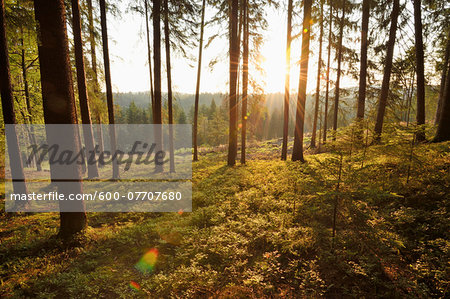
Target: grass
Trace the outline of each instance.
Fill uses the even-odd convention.
[[[53,237],[57,232],[59,218],[57,213],[40,213],[28,215],[1,215],[0,274],[0,297],[119,297],[123,298],[200,297],[234,298],[343,296],[360,297],[445,297],[449,291],[449,239],[450,143],[417,145],[412,160],[400,144],[371,146],[364,156],[362,149],[353,149],[351,157],[347,148],[307,157],[307,164],[278,160],[279,148],[267,144],[251,150],[249,163],[231,168],[225,166],[225,153],[209,153],[193,166],[193,213],[88,213],[89,227],[80,245],[69,248]],[[145,272],[138,271],[135,265],[148,250],[157,248],[157,262]],[[333,211],[336,200],[338,204],[337,233],[334,241],[331,236]],[[337,171],[340,166],[342,170],[339,191],[335,188],[338,181]],[[344,151],[342,165],[338,157]],[[407,181],[408,167],[411,178]]]

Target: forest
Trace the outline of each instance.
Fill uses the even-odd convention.
[[[450,287],[450,2],[441,0],[0,0],[0,288],[1,298],[449,298]],[[34,200],[38,193],[65,199]],[[144,161],[142,150],[152,145]],[[57,160],[52,149],[63,150]],[[16,195],[30,198],[14,202]],[[42,156],[35,154],[45,146]]]

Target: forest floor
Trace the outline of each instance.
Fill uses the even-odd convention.
[[[430,296],[445,297],[449,295],[450,212],[450,143],[424,144],[411,147],[408,142],[394,140],[365,149],[341,142],[325,153],[306,156],[307,163],[279,161],[280,147],[274,142],[266,142],[250,150],[248,164],[227,168],[225,153],[208,153],[193,165],[193,213],[88,213],[89,228],[78,246],[65,247],[55,236],[58,230],[59,218],[57,213],[40,213],[28,215],[0,215],[0,297],[43,297],[47,298],[98,297],[115,298],[208,297],[225,298],[298,297],[426,297]],[[333,216],[336,209],[336,237],[332,238]]]

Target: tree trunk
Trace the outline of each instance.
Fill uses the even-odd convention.
[[[82,151],[81,155],[82,157],[80,162],[81,164],[81,169],[83,174],[85,173],[87,169],[86,166],[86,159],[84,151]],[[80,148],[82,148],[81,137],[79,126],[76,126],[75,128],[77,136],[78,146]],[[74,99],[73,107],[75,116],[75,124],[79,124],[77,106]],[[71,85],[73,89],[73,83],[71,80]],[[72,80],[72,75],[70,79]]]
[[[298,93],[296,115],[296,120],[293,151],[292,156],[292,161],[298,161],[304,162],[303,151],[303,136],[304,124],[305,108],[306,98],[307,76],[308,71],[309,49],[310,39],[311,17],[311,12],[312,0],[304,0],[304,13],[302,37],[302,45],[300,67],[300,71]]]
[[[162,127],[157,125],[162,125],[162,106],[161,83],[161,35],[160,22],[161,0],[153,0],[153,36],[154,40],[153,44],[154,48],[154,100],[153,119],[153,123],[156,125],[154,131],[155,135],[156,151],[157,152],[162,150]],[[155,158],[155,172],[162,172],[163,168],[162,165],[157,164]]]
[[[154,102],[153,80],[152,72],[151,53],[150,35],[149,26],[148,5],[148,1],[144,0],[145,9],[146,27],[147,48],[148,58],[149,69],[150,85],[151,102],[152,106],[152,110],[153,110]]]
[[[444,58],[444,62],[442,72],[439,97],[436,113],[435,120],[435,125],[438,125],[442,108],[445,89],[445,85],[447,72],[449,66],[450,46],[450,30],[449,30],[447,38],[447,42],[445,54]]]
[[[239,116],[239,112],[240,96],[239,91],[240,93],[240,81],[241,67],[240,62],[241,56],[240,58],[241,46],[241,36],[243,25],[243,11],[244,1],[246,0],[238,0],[240,3],[239,9],[238,30],[237,40],[238,48],[239,48],[237,61],[238,61],[237,74],[237,78],[236,99],[236,107],[238,116]]]
[[[88,10],[89,31],[89,35],[91,60],[92,67],[94,79],[94,91],[97,95],[99,91],[98,75],[97,72],[97,68],[95,44],[95,39],[93,15],[92,0],[87,0]]]
[[[4,4],[4,0],[0,0],[0,86],[2,109],[5,126],[6,128],[6,124],[16,124],[13,95],[12,91],[7,43],[6,32],[6,26]],[[14,127],[7,130],[6,139],[10,163],[11,173],[13,179],[13,187],[14,193],[26,194],[27,190],[20,149],[17,135]]]
[[[38,46],[42,87],[44,118],[46,124],[76,124],[75,103],[72,82],[72,76],[69,55],[64,2],[63,0],[56,1],[36,0],[34,2],[36,19],[40,30]],[[68,165],[51,164],[52,181],[58,186],[58,192],[66,195],[71,193],[78,194],[82,193],[80,166],[75,163]],[[85,229],[87,223],[84,202],[80,201],[75,202],[59,202],[62,211],[67,206],[79,212],[60,213],[60,230],[59,235],[64,238],[68,238]],[[58,144],[79,153],[79,144],[76,127],[72,126],[65,134],[55,134],[52,129],[47,131],[47,140],[49,144]],[[79,182],[70,184],[53,181],[62,177],[70,177]]]
[[[332,21],[333,17],[332,12],[332,1],[330,0],[329,28],[328,45],[327,61],[326,80],[326,90],[324,108],[323,134],[323,142],[326,143],[327,134],[328,122],[328,112],[329,92],[330,70],[331,47],[332,41],[331,43],[332,33]]]
[[[102,35],[103,51],[105,74],[106,90],[107,104],[108,108],[109,128],[110,141],[111,151],[112,154],[116,152],[116,138],[114,112],[114,106],[112,88],[110,69],[109,52],[107,30],[106,9],[105,0],[100,0],[101,21]],[[112,162],[113,170],[113,174],[112,179],[119,179],[119,169],[118,164],[116,158]]]
[[[73,26],[73,32],[75,48],[75,54],[77,77],[77,82],[80,106],[83,128],[83,134],[86,147],[87,156],[95,155],[94,147],[95,147],[92,128],[87,88],[86,84],[85,69],[83,53],[83,45],[81,31],[81,24],[79,4],[78,0],[72,0]],[[92,159],[87,159],[88,173],[88,178],[94,178],[99,176],[98,172],[97,163],[88,163]]]
[[[450,51],[450,30],[448,31],[447,40],[447,47],[445,48],[444,63],[443,67],[442,68],[441,85],[439,91],[439,98],[437,107],[436,112],[436,116],[434,120],[434,124],[437,125],[439,124],[439,118],[441,117],[442,105],[444,101],[445,84],[447,73],[449,61]]]
[[[203,40],[204,29],[205,7],[206,5],[205,0],[203,0],[202,5],[201,27],[200,30],[199,52],[198,61],[197,78],[194,109],[193,140],[194,153],[193,156],[193,161],[198,161],[198,143],[197,139],[198,131],[198,120],[199,98],[200,86],[201,64],[202,60]]]
[[[171,71],[170,48],[169,16],[168,0],[164,0],[164,12],[165,16],[164,21],[165,45],[166,53],[167,77],[168,91],[168,112],[169,134],[169,142],[170,168],[170,172],[175,172],[174,155],[173,132],[173,113],[172,94]]]
[[[249,50],[249,29],[248,6],[248,0],[244,0],[243,9],[243,66],[242,83],[243,87],[242,94],[242,111],[241,115],[242,121],[241,146],[241,163],[245,165],[246,159],[246,140],[247,110],[248,76],[248,72]]]
[[[230,50],[230,74],[229,72],[230,77],[229,86],[230,90],[229,97],[229,137],[228,160],[228,166],[234,166],[236,161],[237,149],[237,107],[236,94],[237,72],[239,52],[239,47],[237,35],[238,19],[238,13],[239,9],[238,0],[231,0],[230,3]]]
[[[288,0],[287,30],[286,53],[286,63],[285,86],[284,105],[283,134],[282,153],[281,157],[282,161],[287,159],[287,155],[289,128],[289,116],[290,94],[290,62],[291,44],[292,36],[291,38],[292,24],[292,20],[293,0]]]
[[[343,0],[342,15],[341,19],[340,20],[340,28],[338,46],[338,59],[337,64],[338,62],[337,71],[337,76],[335,90],[334,108],[333,125],[333,140],[336,140],[336,135],[338,123],[338,111],[340,92],[340,82],[341,72],[342,50],[343,34],[345,15],[345,10],[346,0]]]
[[[20,38],[21,44],[21,64],[22,74],[24,86],[24,90],[26,106],[26,113],[27,117],[26,118],[29,124],[33,124],[32,113],[31,102],[30,98],[28,82],[27,73],[27,67],[25,59],[25,51],[24,38],[23,29],[21,26],[21,40]],[[36,140],[34,132],[34,127],[31,125],[29,129],[30,144],[36,144]],[[37,171],[42,171],[41,161],[35,157],[34,161],[35,161]]]
[[[378,141],[382,138],[381,137],[383,122],[389,90],[390,75],[391,75],[393,57],[393,53],[395,42],[396,35],[397,23],[399,12],[399,0],[393,0],[393,9],[391,15],[391,23],[388,43],[387,46],[387,52],[385,60],[385,65],[384,72],[379,103],[376,122],[375,129],[375,140]]]
[[[447,70],[446,80],[444,93],[443,98],[442,109],[436,134],[433,141],[436,142],[446,141],[450,140],[450,70]]]
[[[98,149],[100,153],[104,152],[103,135],[103,130],[101,118],[99,113],[97,116],[98,125],[97,126],[97,135],[98,145]],[[98,167],[102,168],[104,165],[100,163],[99,162]]]
[[[370,4],[371,0],[363,0],[362,14],[361,37],[361,47],[360,70],[359,87],[357,107],[357,121],[361,122],[364,118],[365,106],[366,91],[367,73],[367,61],[368,39],[367,41],[368,33],[368,29],[370,13]]]
[[[417,125],[423,127],[419,127],[416,137],[416,141],[419,142],[425,141],[425,129],[423,126],[425,123],[425,87],[424,64],[424,54],[422,32],[421,7],[421,0],[414,0],[414,17],[415,39],[416,63],[417,87],[417,104],[416,119]]]
[[[411,107],[412,97],[414,92],[415,78],[415,69],[412,74],[411,84],[410,87],[410,91],[408,96],[407,115],[406,122],[407,122],[406,126],[408,127],[410,122],[410,117]]]
[[[313,127],[311,141],[311,148],[315,148],[316,146],[316,136],[318,117],[319,108],[320,90],[320,85],[322,61],[322,49],[323,27],[323,1],[321,1],[320,4],[320,17],[319,21],[320,23],[319,46],[318,68],[317,73],[317,82],[316,86],[315,105],[314,114]]]

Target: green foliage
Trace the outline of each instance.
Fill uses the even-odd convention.
[[[223,159],[223,154],[209,154],[193,166],[193,213],[93,213],[89,214],[90,227],[81,245],[67,248],[51,237],[56,233],[58,217],[55,213],[0,217],[2,242],[0,246],[2,289],[1,294],[16,297],[144,297],[197,297],[201,296],[256,297],[336,297],[340,296],[381,298],[390,297],[416,297],[443,296],[449,284],[447,272],[449,228],[448,194],[450,189],[449,165],[450,143],[413,145],[413,160],[410,149],[412,132],[396,128],[388,129],[391,139],[383,137],[384,144],[364,148],[364,142],[356,142],[355,127],[339,134],[336,142],[327,145],[328,153],[307,157],[307,163],[287,162],[262,158],[273,149],[269,143],[260,144],[260,148],[250,148],[249,153],[253,158],[244,166],[230,168],[214,161]],[[150,248],[158,248],[159,255],[152,273],[140,273],[133,267]],[[336,237],[332,239],[333,211],[337,197]],[[409,182],[407,178],[408,164],[412,164]],[[130,288],[130,282],[138,283],[139,289]]]

